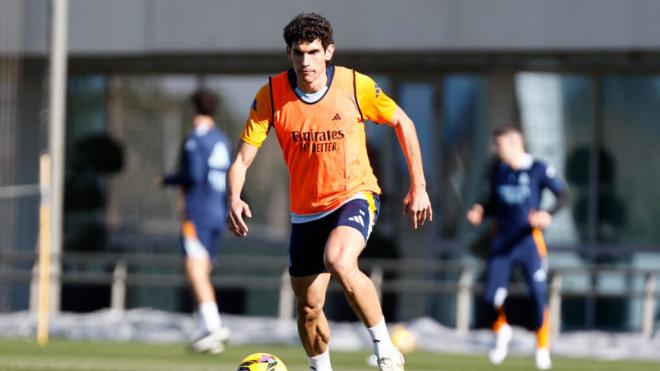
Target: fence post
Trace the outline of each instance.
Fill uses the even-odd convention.
[[[551,276],[550,285],[549,308],[550,324],[550,331],[551,337],[556,339],[559,335],[561,327],[562,283],[562,275],[558,272],[554,272]]]
[[[126,292],[127,266],[126,261],[120,258],[117,262],[113,271],[112,279],[111,296],[111,307],[113,310],[122,311],[125,309]]]
[[[473,273],[469,268],[465,267],[461,270],[458,283],[456,311],[456,331],[460,336],[464,336],[468,334],[471,314],[471,297],[472,289]]]
[[[38,311],[39,299],[39,263],[36,259],[31,271],[30,290],[29,303],[29,307],[30,313],[36,315]]]
[[[35,261],[31,270],[29,308],[30,312],[34,314],[38,314],[39,310],[40,295],[39,291],[41,275],[40,274],[40,256]],[[61,270],[57,265],[50,270],[49,276],[51,280],[61,282]],[[59,301],[59,289],[55,289],[51,290],[51,297],[58,296],[54,300]]]
[[[655,295],[656,285],[655,276],[651,272],[645,274],[643,301],[643,311],[642,316],[643,320],[642,325],[642,334],[648,338],[652,337],[654,329],[655,303]]]
[[[380,302],[382,303],[382,287],[384,278],[384,274],[383,269],[379,266],[374,266],[371,271],[370,276],[371,280],[372,280],[374,285]]]
[[[293,317],[295,301],[295,298],[292,291],[290,281],[290,276],[287,267],[281,275],[280,284],[278,315],[278,319],[292,319]]]

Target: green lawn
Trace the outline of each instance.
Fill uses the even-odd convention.
[[[156,345],[140,343],[86,342],[52,339],[47,347],[40,347],[30,340],[0,339],[0,370],[70,370],[74,371],[91,370],[151,371],[156,370],[204,370],[235,371],[240,359],[251,353],[261,351],[276,354],[287,364],[290,371],[307,371],[306,360],[301,348],[269,345],[229,347],[222,355],[199,355],[189,353],[183,344]],[[494,367],[489,364],[484,356],[439,354],[417,352],[407,355],[406,371],[494,371],[533,370],[533,359],[529,357],[512,357],[506,360],[502,366]],[[586,359],[555,358],[553,370],[577,371],[582,370],[642,371],[660,370],[660,363],[624,361],[598,361]],[[332,355],[334,371],[376,371],[366,365],[367,352],[334,352]]]

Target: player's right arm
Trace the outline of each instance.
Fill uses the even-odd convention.
[[[251,217],[251,212],[247,203],[241,199],[241,194],[245,181],[247,171],[257,154],[259,148],[263,143],[267,137],[270,127],[270,121],[272,117],[272,113],[269,84],[265,84],[259,91],[255,97],[250,109],[250,113],[244,129],[241,135],[241,141],[234,160],[228,171],[227,178],[228,229],[233,233],[239,237],[245,237],[248,232],[248,228],[243,217]]]
[[[230,167],[227,178],[228,218],[227,217],[228,229],[238,237],[245,237],[248,232],[248,228],[243,218],[244,216],[251,217],[251,212],[247,203],[242,200],[240,196],[244,185],[247,171],[257,154],[258,148],[245,142],[241,142],[234,161]]]

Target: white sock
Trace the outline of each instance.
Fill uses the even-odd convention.
[[[199,305],[199,312],[202,322],[204,326],[207,331],[211,332],[217,329],[221,326],[221,320],[217,305],[215,302],[208,301],[210,302],[205,302]]]
[[[374,326],[367,329],[372,339],[374,347],[374,352],[377,357],[380,358],[383,356],[389,355],[395,352],[396,348],[393,344],[390,337],[384,318],[378,324]]]
[[[329,347],[328,347],[325,352],[319,355],[311,357],[308,357],[309,365],[310,370],[319,371],[332,371],[332,368],[330,360]]]

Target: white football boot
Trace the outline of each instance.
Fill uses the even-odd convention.
[[[397,350],[391,355],[378,358],[377,363],[379,371],[405,371],[403,366],[405,362],[403,355]]]
[[[512,330],[510,325],[504,324],[498,331],[495,335],[495,340],[493,346],[489,352],[488,356],[489,360],[493,365],[497,365],[501,364],[506,357],[508,353],[508,346],[510,341],[512,337]]]
[[[551,369],[552,365],[549,349],[546,347],[542,348],[537,348],[535,355],[535,361],[537,369],[542,370],[547,370]]]
[[[227,327],[221,327],[211,332],[207,332],[194,340],[191,344],[192,350],[199,353],[206,352],[214,354],[220,353],[224,351],[224,346],[223,342],[227,340],[230,336],[231,332]]]

